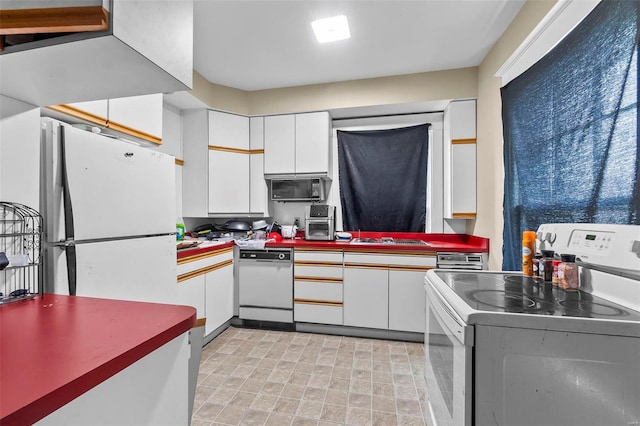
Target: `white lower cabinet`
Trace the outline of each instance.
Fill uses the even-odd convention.
[[[209,334],[232,318],[233,316],[234,289],[233,282],[233,264],[226,264],[206,274],[205,299],[205,311],[207,314],[207,319],[205,329],[205,335]]]
[[[197,318],[201,320],[206,317],[205,336],[211,333],[224,324],[233,317],[234,297],[233,258],[233,248],[229,247],[179,259],[177,266],[178,270],[177,285],[178,290],[177,303],[195,307],[197,311]]]
[[[417,332],[425,332],[425,296],[424,283],[425,271],[397,270],[389,269],[389,329],[394,330]]]
[[[384,267],[373,266],[369,267],[359,267],[345,266],[344,275],[344,325],[383,329],[388,329],[388,270]]]
[[[324,324],[343,325],[343,253],[339,251],[328,251],[300,250],[296,249],[294,253],[294,321]]]
[[[344,253],[344,325],[401,331],[423,333],[425,329],[425,314],[424,277],[427,271],[436,266],[436,255],[415,253],[403,255],[359,253]]]

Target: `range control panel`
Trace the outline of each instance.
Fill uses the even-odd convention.
[[[599,231],[574,230],[571,234],[569,241],[569,249],[575,252],[594,254],[606,256],[611,250],[612,244],[612,240],[615,234],[611,232]]]
[[[584,261],[601,265],[634,270],[640,270],[640,225],[594,224],[572,223],[574,224],[542,224],[537,231],[537,244],[539,250],[553,250],[558,254],[574,254]]]

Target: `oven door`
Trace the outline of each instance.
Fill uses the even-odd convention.
[[[425,289],[426,293],[425,371],[428,415],[433,426],[467,426],[472,424],[472,402],[473,398],[472,377],[472,367],[473,327],[465,324],[432,284],[426,279]]]

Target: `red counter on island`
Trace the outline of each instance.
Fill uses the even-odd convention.
[[[187,306],[170,305],[46,294],[41,297],[0,306],[0,422],[3,426],[31,424],[45,417],[191,329],[196,321],[195,309]]]

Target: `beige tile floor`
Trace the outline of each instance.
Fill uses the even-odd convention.
[[[230,327],[203,349],[194,406],[192,425],[382,425],[424,425],[424,351],[423,344],[294,332],[267,331]]]

